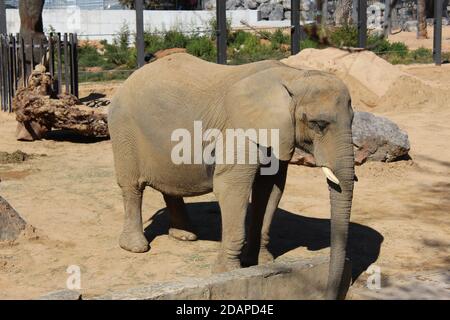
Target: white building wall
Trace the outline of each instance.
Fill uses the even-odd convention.
[[[79,38],[97,40],[105,39],[109,41],[113,40],[113,35],[118,33],[123,25],[127,24],[132,33],[135,29],[135,12],[131,10],[80,10],[75,7],[69,7],[66,9],[46,9],[43,13],[44,28],[47,33],[52,28],[57,32],[78,33]],[[206,30],[210,28],[210,22],[215,16],[215,11],[166,11],[148,10],[144,12],[144,25],[145,30],[158,31],[177,29],[184,31]],[[289,25],[290,21],[257,21],[257,10],[237,10],[235,11],[227,11],[227,17],[231,20],[231,24],[233,28],[245,27],[241,22],[242,20],[255,27],[280,27]],[[20,21],[19,14],[17,9],[7,9],[7,23],[8,33],[18,33],[20,28]]]

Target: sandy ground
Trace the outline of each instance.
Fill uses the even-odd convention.
[[[0,192],[36,230],[36,234],[24,236],[17,243],[0,245],[0,298],[7,299],[31,298],[66,287],[68,265],[78,265],[81,269],[81,293],[87,297],[155,282],[208,275],[219,245],[220,235],[220,216],[213,195],[187,199],[191,216],[200,238],[198,242],[184,243],[167,237],[167,220],[161,195],[150,189],[146,190],[143,207],[146,234],[151,242],[151,250],[145,254],[133,254],[118,248],[118,238],[122,224],[122,201],[120,191],[115,182],[110,141],[79,140],[75,137],[55,134],[46,140],[31,143],[19,142],[14,139],[15,122],[13,116],[0,113],[0,150],[11,152],[19,149],[28,153],[46,154],[20,164],[0,165]],[[409,133],[412,148],[411,155],[413,160],[393,163],[367,163],[357,169],[358,182],[355,189],[351,228],[350,253],[353,263],[354,284],[349,294],[349,299],[406,297],[413,298],[450,298],[450,159],[449,139],[450,135],[450,108],[448,104],[434,107],[432,113],[420,109],[373,112],[387,116]],[[286,190],[272,229],[272,251],[278,259],[289,260],[327,254],[329,250],[329,203],[326,182],[319,169],[291,166]],[[407,66],[404,71],[435,82],[450,89],[450,72],[431,66]],[[364,271],[372,265],[379,267],[382,275],[382,289],[374,292],[364,287],[369,274]],[[80,92],[85,95],[96,91],[110,96],[118,84],[85,84]],[[417,282],[422,283],[425,289],[421,290]]]
[[[402,42],[406,44],[410,49],[416,49],[420,47],[424,47],[429,49],[433,49],[433,34],[434,30],[433,26],[427,26],[427,33],[428,39],[416,39],[416,32],[404,32],[396,33],[396,29],[391,32],[395,33],[389,36],[389,42]],[[446,52],[450,51],[450,26],[444,25],[442,31],[442,51]]]

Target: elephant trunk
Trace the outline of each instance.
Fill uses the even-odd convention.
[[[342,291],[343,277],[346,255],[348,233],[353,194],[354,180],[354,155],[351,132],[340,136],[337,143],[336,158],[336,164],[333,171],[339,181],[339,185],[329,182],[330,188],[331,222],[331,249],[328,282],[326,297],[328,299],[336,299],[343,298],[344,292]]]

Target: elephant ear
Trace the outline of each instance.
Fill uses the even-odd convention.
[[[294,108],[294,100],[292,94],[286,86],[266,72],[262,72],[246,78],[232,85],[229,89],[225,97],[224,104],[229,125],[236,129],[256,129],[258,133],[260,129],[267,129],[268,141],[259,140],[257,144],[267,147],[271,147],[275,152],[278,151],[277,159],[284,161],[289,161],[293,154],[295,147],[295,122],[293,114]],[[278,139],[271,139],[271,133],[273,129],[278,130]],[[278,143],[278,148],[274,147]]]

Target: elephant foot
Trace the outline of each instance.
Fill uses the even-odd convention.
[[[119,240],[119,244],[122,249],[135,253],[143,253],[148,251],[149,249],[149,244],[143,233],[139,232],[136,232],[132,233],[122,233]]]
[[[258,264],[264,264],[271,263],[274,261],[274,257],[265,247],[260,249],[258,259]]]
[[[224,258],[220,256],[219,257],[216,261],[212,269],[212,273],[216,274],[217,273],[222,273],[230,271],[241,268],[241,265],[239,259],[235,258],[234,259],[228,258]]]
[[[246,249],[243,255],[242,256],[242,265],[245,267],[264,264],[273,262],[274,258],[272,254],[264,247],[265,248],[260,248],[259,250],[255,249]]]
[[[170,228],[169,231],[169,236],[178,240],[185,241],[193,241],[197,240],[197,235],[192,232],[180,229],[174,228]]]

